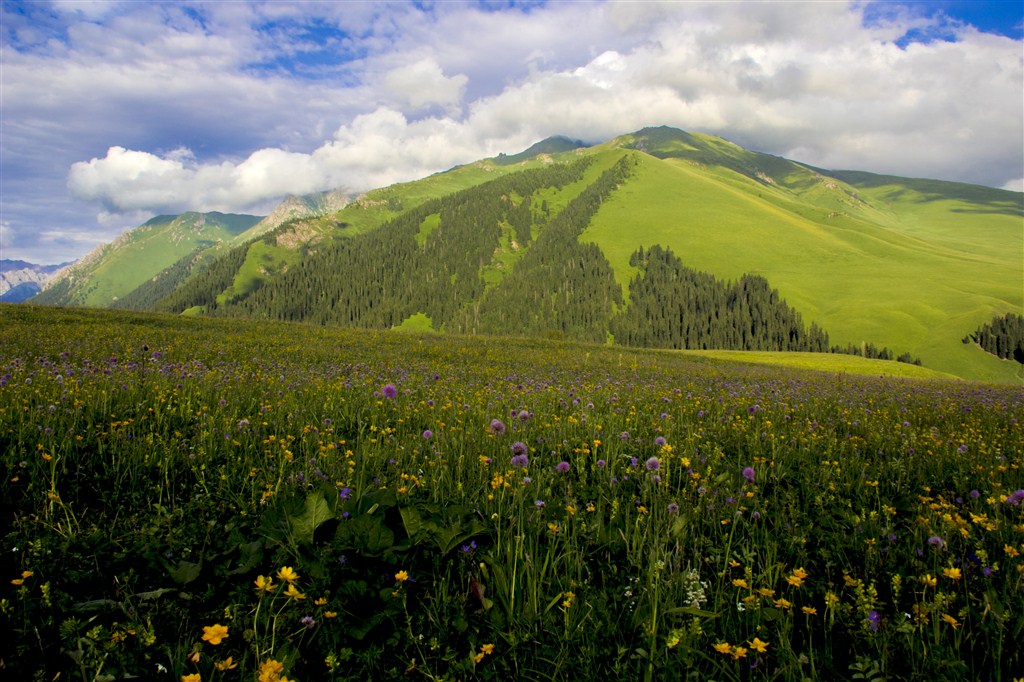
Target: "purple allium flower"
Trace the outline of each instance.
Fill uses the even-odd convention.
[[[680,510],[679,506],[676,502],[672,502],[667,505],[667,512],[674,514],[678,514]]]
[[[560,472],[564,473],[570,471],[570,466],[569,462],[565,461],[561,461],[556,465],[555,469]]]
[[[539,499],[535,501],[535,507],[540,508],[544,508],[546,503],[542,500],[540,500]]]
[[[944,540],[938,536],[934,535],[928,538],[928,544],[933,547],[941,549],[945,544]]]
[[[528,446],[522,442],[516,440],[510,447],[512,454],[516,456],[522,455],[526,455],[528,452]]]
[[[654,439],[654,444],[659,447],[665,446],[667,442],[666,440],[663,436],[659,436]]]
[[[527,468],[529,464],[529,460],[527,454],[519,454],[513,456],[511,460],[512,467],[523,468]]]
[[[645,467],[650,471],[658,471],[661,467],[660,461],[657,457],[651,456],[645,463]]]
[[[634,457],[630,457],[630,466],[633,468],[637,467],[638,463],[638,458]]]
[[[506,426],[501,420],[497,419],[493,419],[490,424],[489,428],[492,433],[496,435],[500,435],[504,434],[506,430]]]
[[[519,420],[524,422],[530,420],[531,414],[526,410],[520,410],[517,415]]]
[[[1024,503],[1024,489],[1018,489],[1006,498],[1006,502],[1014,506],[1020,506],[1023,501]]]
[[[869,612],[868,617],[869,625],[872,631],[876,632],[881,622],[881,616],[875,609]]]
[[[382,387],[381,392],[382,396],[387,399],[391,400],[397,397],[398,392],[396,387],[392,384],[387,384]]]
[[[606,464],[606,462],[604,459],[600,459],[596,462],[596,466],[599,468],[605,468]]]
[[[968,445],[964,444],[957,448],[957,454],[966,454],[968,451]]]
[[[747,467],[742,470],[742,475],[747,482],[751,484],[755,482],[756,475],[755,470],[751,467]]]
[[[308,629],[313,629],[315,626],[315,621],[312,617],[307,615],[308,616],[303,617],[300,622]]]
[[[428,430],[423,430],[422,437],[426,440],[427,440],[431,439],[433,435],[432,431]]]

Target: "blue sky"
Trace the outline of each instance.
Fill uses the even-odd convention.
[[[500,152],[514,153],[549,135],[561,134],[596,142],[652,124],[717,134],[751,148],[822,166],[979,183],[1018,190],[1024,185],[1024,3],[1014,2],[391,2],[264,2],[158,3],[71,1],[2,3],[0,55],[0,257],[50,263],[74,259],[156,214],[191,210],[266,213],[286,194],[341,188],[354,192],[418,177]]]

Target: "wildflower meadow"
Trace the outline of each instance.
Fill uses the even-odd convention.
[[[1024,387],[750,366],[677,353],[524,339],[453,337],[128,313],[6,306],[0,309],[0,571],[0,678],[23,680],[387,680],[1014,680],[1024,676]]]

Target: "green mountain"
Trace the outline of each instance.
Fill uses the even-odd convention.
[[[835,346],[919,358],[925,366],[962,377],[1019,382],[1020,364],[992,356],[964,339],[995,317],[1024,310],[1024,194],[964,184],[821,169],[742,148],[716,137],[652,127],[588,148],[566,138],[550,138],[519,154],[486,159],[419,180],[370,191],[338,210],[288,220],[274,228],[240,234],[212,257],[182,264],[171,286],[158,291],[152,281],[133,294],[139,306],[182,313],[292,320],[373,327],[429,328],[444,332],[539,335],[679,348],[724,347],[757,350],[823,350]]]
[[[197,255],[205,250],[220,246],[255,226],[262,218],[258,216],[229,214],[188,212],[180,215],[160,215],[125,233],[109,244],[102,245],[60,273],[32,302],[44,304],[108,307],[180,259]]]

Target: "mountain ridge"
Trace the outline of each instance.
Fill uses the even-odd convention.
[[[181,272],[173,286],[138,297],[139,301],[193,314],[274,316],[281,297],[296,297],[304,281],[319,281],[314,269],[338,267],[315,254],[334,253],[336,258],[360,258],[362,297],[382,286],[399,286],[401,272],[382,285],[387,259],[418,259],[435,252],[436,262],[418,265],[419,289],[439,292],[436,277],[455,278],[448,293],[463,316],[486,308],[504,281],[536,258],[530,255],[544,231],[613,165],[624,162],[630,168],[600,200],[574,239],[584,248],[562,245],[609,276],[619,293],[600,305],[608,306],[605,318],[629,306],[630,287],[641,271],[630,262],[639,247],[665,246],[688,267],[730,282],[748,275],[764,276],[807,322],[822,325],[840,345],[865,346],[870,342],[921,355],[927,365],[962,376],[1007,380],[1013,375],[1006,369],[971,355],[958,340],[993,316],[1024,305],[1012,284],[1024,277],[1011,255],[1022,239],[1019,228],[1024,209],[1021,193],[950,182],[879,175],[861,171],[829,171],[779,157],[746,150],[721,138],[664,127],[642,129],[590,147],[569,138],[548,138],[515,155],[484,159],[415,181],[372,190],[356,197],[338,195],[345,204],[287,219],[271,229],[249,228]],[[488,219],[462,237],[466,249],[476,249],[473,263],[466,262],[467,254],[440,248],[470,208]],[[431,326],[457,325],[450,307],[441,319],[389,298],[418,320],[430,319]],[[318,305],[337,310],[340,301],[323,298],[307,301],[309,319],[328,322],[334,313],[317,313]],[[542,169],[552,169],[552,179],[581,159],[591,165],[572,178],[537,180]],[[420,224],[389,228],[392,242],[371,235],[415,212]],[[572,336],[575,332],[555,315],[540,327]],[[482,188],[493,182],[497,194],[488,199]],[[365,240],[375,241],[377,251],[364,253]],[[393,319],[391,312],[371,325]],[[563,306],[576,294],[566,291]]]

